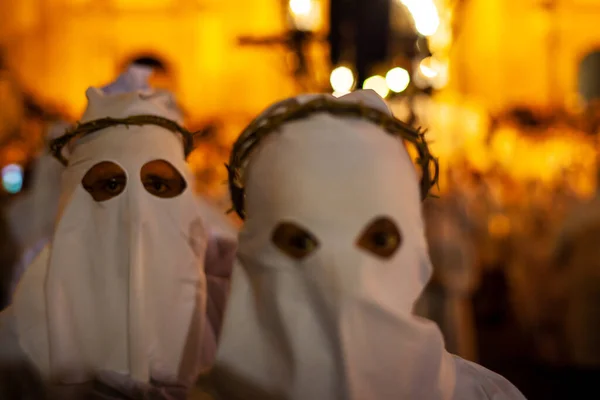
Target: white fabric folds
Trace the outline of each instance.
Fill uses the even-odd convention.
[[[419,188],[415,168],[400,141],[374,124],[355,118],[341,118],[321,113],[285,125],[264,140],[250,159],[245,181],[247,217],[239,238],[239,248],[215,371],[217,386],[227,399],[351,400],[436,399],[483,399],[481,387],[488,384],[488,378],[474,379],[470,368],[506,383],[511,396],[500,390],[489,399],[522,399],[521,395],[504,379],[486,370],[458,359],[446,352],[441,334],[435,324],[411,314],[414,304],[431,275],[422,219]],[[391,221],[401,233],[401,246],[388,258],[375,255],[358,244],[373,222],[381,218]],[[301,228],[316,240],[315,248],[303,259],[292,258],[274,243],[274,233],[282,223],[290,223]],[[337,99],[342,102],[357,102],[389,112],[385,103],[373,91],[359,91]],[[308,101],[315,96],[301,96],[298,101]],[[266,112],[277,112],[276,105]]]
[[[63,178],[57,225],[52,243],[26,271],[15,295],[12,310],[21,347],[46,378],[63,383],[80,383],[91,379],[98,370],[107,370],[127,375],[136,381],[148,382],[150,378],[190,383],[198,374],[206,298],[206,281],[203,269],[208,234],[202,219],[202,209],[193,191],[193,179],[184,158],[183,146],[178,134],[154,125],[132,126],[116,125],[80,139],[73,148]],[[141,114],[155,115],[180,122],[170,93],[141,91],[108,94],[99,89],[90,88],[87,93],[89,104],[81,122],[107,117],[120,118]],[[174,198],[160,198],[147,191],[139,175],[143,165],[154,160],[165,160],[184,177],[188,187]],[[95,201],[82,185],[82,178],[94,166],[102,162],[115,163],[126,173],[126,185],[121,193],[106,201]]]

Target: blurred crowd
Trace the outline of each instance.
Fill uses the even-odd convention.
[[[484,171],[464,160],[447,170],[447,183],[440,198],[428,200],[425,207],[430,248],[435,275],[424,297],[422,314],[436,321],[444,332],[449,350],[501,372],[512,379],[528,398],[551,398],[540,392],[544,386],[548,393],[565,390],[574,383],[566,375],[574,373],[578,384],[588,385],[597,376],[600,365],[600,320],[597,310],[600,299],[600,286],[598,262],[600,258],[600,200],[592,190],[596,177],[590,170],[565,169],[550,181],[539,179],[517,179],[512,171],[497,165]],[[589,180],[584,191],[577,187],[577,177],[582,174]],[[591,376],[586,382],[580,382],[587,374]],[[587,165],[596,165],[593,158]]]

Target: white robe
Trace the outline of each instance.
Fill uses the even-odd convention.
[[[435,324],[412,315],[413,305],[432,274],[421,215],[419,186],[411,160],[399,140],[372,123],[355,118],[340,118],[321,113],[284,125],[263,140],[250,156],[244,181],[246,193],[246,219],[239,238],[239,248],[214,375],[217,388],[225,400],[244,399],[329,400],[340,399],[515,400],[524,398],[507,380],[477,365],[451,355],[445,351],[442,335]],[[377,217],[395,225],[401,233],[401,244],[390,257],[378,256],[357,244]],[[310,253],[299,260],[290,256],[272,241],[274,233],[282,223],[294,223],[315,238]],[[359,102],[389,113],[384,102],[373,91],[359,91],[336,100],[343,102]],[[265,112],[275,114],[286,109],[284,102]],[[296,98],[299,102],[310,101],[314,96]]]
[[[72,149],[64,175],[57,223],[51,245],[45,248],[26,271],[16,291],[13,305],[1,316],[6,342],[0,346],[0,361],[7,363],[17,359],[29,361],[47,382],[72,385],[84,385],[105,370],[126,376],[131,382],[148,383],[153,379],[190,385],[213,356],[218,326],[207,323],[206,313],[208,290],[207,275],[213,274],[218,280],[214,286],[218,304],[226,296],[228,276],[235,247],[234,229],[196,197],[191,173],[184,159],[183,146],[178,134],[154,125],[130,127],[117,125],[80,139]],[[89,105],[82,122],[105,117],[122,118],[130,115],[147,114],[178,120],[178,115],[169,108],[173,101],[167,92],[140,95],[138,91],[108,95],[92,87],[88,92]],[[127,178],[124,190],[109,200],[98,202],[83,188],[82,177],[99,162],[110,162],[119,166]],[[155,160],[167,161],[188,183],[183,192],[172,198],[160,198],[147,190],[141,179],[142,165]],[[228,259],[229,267],[215,263],[205,267],[206,260],[218,261]]]

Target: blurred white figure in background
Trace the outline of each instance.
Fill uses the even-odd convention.
[[[458,399],[524,399],[518,390],[501,376],[446,352],[442,335],[434,323],[415,316],[412,309],[432,273],[421,214],[420,191],[414,166],[399,138],[383,130],[381,126],[398,127],[384,101],[374,91],[358,91],[336,99],[330,95],[300,96],[274,105],[250,125],[235,145],[232,158],[234,203],[244,201],[245,223],[239,235],[239,249],[232,279],[232,287],[213,376],[217,395],[225,399],[284,399],[289,400],[332,399]],[[268,134],[263,130],[257,136],[264,137],[247,159],[236,164],[244,173],[234,167],[236,158],[250,146],[247,134],[268,128],[282,114],[302,116],[282,123]],[[244,186],[245,197],[234,189]]]

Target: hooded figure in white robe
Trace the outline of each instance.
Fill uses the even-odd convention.
[[[374,91],[359,91],[336,99],[331,96],[303,96],[276,104],[251,124],[246,133],[254,129],[260,141],[247,146],[234,145],[234,152],[250,150],[243,176],[232,178],[243,186],[245,223],[240,233],[230,295],[212,379],[216,398],[231,400],[243,399],[330,400],[338,399],[373,400],[409,399],[422,400],[453,399],[524,399],[519,391],[501,376],[446,352],[442,336],[436,324],[413,315],[413,306],[431,276],[432,269],[428,255],[421,212],[419,184],[413,164],[399,137],[388,133],[382,127],[396,124],[385,102]],[[321,111],[294,112],[297,118],[285,121],[267,135],[264,128],[285,118],[300,103],[312,106],[316,103],[328,102],[330,110],[341,104],[363,104],[360,113],[350,117]],[[365,119],[367,115],[382,121],[380,125]]]
[[[181,118],[170,92],[143,90],[110,93],[91,87],[87,92],[88,106],[71,141],[62,145],[69,148],[68,160],[62,152],[55,154],[65,162],[57,220],[52,240],[25,271],[15,293],[12,306],[0,315],[0,398],[8,392],[11,399],[40,398],[43,389],[23,379],[31,377],[51,388],[57,398],[146,399],[148,395],[158,399],[184,399],[200,372],[210,367],[214,354],[235,246],[235,230],[194,194],[194,178],[184,158],[190,150],[191,134],[180,127]],[[107,118],[113,121],[100,128]]]
[[[26,252],[39,246],[40,242],[47,243],[53,232],[60,194],[60,178],[64,167],[45,149],[36,162],[30,191],[11,204],[8,213],[12,230],[19,242],[22,249]],[[132,65],[113,82],[103,87],[102,91],[106,94],[124,93],[139,90],[150,90],[148,80],[152,71],[148,67]],[[63,120],[51,125],[48,130],[47,137],[49,141],[61,136],[71,125]],[[27,257],[31,262],[32,256],[28,253]]]
[[[29,191],[14,201],[9,207],[7,212],[11,230],[19,245],[20,258],[18,263],[14,268],[11,294],[26,267],[31,263],[49,242],[54,230],[61,189],[60,181],[64,166],[53,157],[46,146],[34,165],[32,182]],[[151,90],[148,81],[152,70],[144,66],[132,65],[113,82],[103,87],[102,91],[107,94],[125,93],[138,90]],[[71,124],[64,121],[59,121],[49,126],[46,139],[50,141],[64,134]]]

